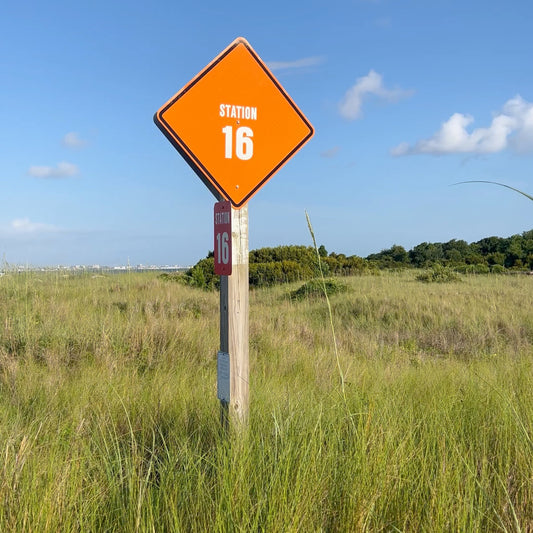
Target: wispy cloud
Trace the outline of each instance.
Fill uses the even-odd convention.
[[[412,145],[405,142],[398,145],[391,150],[392,156],[399,156],[415,154],[429,154],[434,155],[455,154],[459,153],[484,154],[496,153],[509,148],[522,153],[533,152],[533,103],[528,102],[518,95],[505,103],[501,111],[494,116],[489,127],[483,128],[478,128],[468,131],[468,127],[475,121],[472,116],[459,113],[455,113],[441,125],[440,129],[430,138],[421,140]]]
[[[56,232],[60,230],[57,227],[52,225],[38,222],[32,222],[28,217],[22,218],[14,219],[8,226],[4,231],[11,234],[28,234],[43,233]]]
[[[291,61],[273,61],[267,62],[267,66],[273,71],[288,70],[296,70],[316,66],[322,64],[325,60],[325,56],[314,56]]]
[[[74,164],[66,162],[60,162],[55,167],[47,166],[31,166],[28,171],[28,175],[36,178],[49,179],[55,179],[73,177],[79,173],[78,167]]]
[[[392,25],[392,19],[389,17],[384,17],[376,19],[375,24],[377,27],[382,28],[390,28]]]
[[[361,117],[363,101],[368,97],[373,96],[387,102],[395,102],[401,99],[409,97],[413,94],[413,90],[405,90],[398,88],[389,89],[384,86],[382,75],[372,70],[368,74],[368,75],[358,78],[355,83],[346,93],[343,99],[339,105],[339,111],[341,116],[349,120],[355,120]]]
[[[88,142],[80,137],[78,133],[74,132],[69,132],[62,138],[62,143],[65,147],[75,149],[79,149],[87,146]]]
[[[320,153],[321,157],[328,158],[335,158],[340,151],[340,147],[336,146],[331,148]]]

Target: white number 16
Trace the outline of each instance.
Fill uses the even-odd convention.
[[[218,263],[225,265],[229,264],[229,236],[227,232],[226,232],[216,234],[217,248],[217,255]]]
[[[253,135],[253,130],[245,125],[236,129],[235,138],[235,155],[242,160],[248,160],[252,158],[253,154],[253,143],[252,139]],[[225,126],[222,130],[225,136],[225,158],[230,159],[233,157],[233,126]]]

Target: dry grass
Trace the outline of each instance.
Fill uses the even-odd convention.
[[[0,280],[0,449],[0,531],[533,531],[533,329],[531,277],[465,277],[462,283],[422,284],[409,274],[349,278],[347,292],[330,297],[331,313],[338,345],[338,361],[346,381],[342,395],[328,309],[319,299],[295,301],[289,297],[295,286],[251,292],[251,427],[241,442],[228,441],[220,430],[215,374],[218,343],[218,296],[163,281],[151,274],[89,278],[6,274]]]

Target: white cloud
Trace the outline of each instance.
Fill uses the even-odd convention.
[[[512,148],[518,152],[525,153],[529,153],[533,152],[533,103],[526,101],[518,95],[506,103],[503,109],[503,113],[515,118],[517,125],[514,135],[510,137],[509,141]]]
[[[278,70],[292,70],[315,66],[323,63],[325,59],[324,56],[314,56],[292,61],[275,61],[267,62],[267,66],[273,71]]]
[[[87,145],[87,141],[79,137],[78,133],[74,132],[69,132],[63,137],[62,144],[69,148],[77,149],[85,147]]]
[[[519,152],[533,152],[533,104],[526,101],[519,95],[504,104],[501,112],[495,115],[489,127],[473,129],[470,133],[467,128],[474,122],[473,117],[459,113],[454,113],[431,138],[418,141],[413,145],[403,142],[391,150],[391,155],[396,156],[415,154],[425,154],[438,155],[460,153],[485,154],[500,152],[509,147]]]
[[[46,179],[53,178],[63,178],[75,176],[80,172],[77,166],[71,163],[65,162],[60,162],[56,167],[44,166],[31,166],[28,171],[28,174],[33,177]]]
[[[10,233],[23,234],[37,233],[48,232],[53,232],[58,230],[58,228],[52,225],[37,222],[33,222],[28,218],[20,218],[18,219],[14,219],[9,225],[8,229]]]
[[[339,111],[342,116],[349,120],[354,120],[360,118],[363,101],[369,96],[374,96],[388,102],[394,102],[412,95],[413,91],[396,88],[394,89],[389,89],[384,86],[382,75],[371,69],[368,75],[358,78],[355,83],[346,93],[342,101],[339,105]]]

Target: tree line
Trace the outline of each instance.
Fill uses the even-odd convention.
[[[533,270],[533,229],[519,234],[504,238],[491,236],[469,244],[465,241],[453,239],[445,243],[430,243],[424,242],[407,251],[401,246],[395,245],[378,253],[369,255],[366,259],[374,263],[380,268],[393,268],[404,267],[427,268],[437,264],[451,267],[459,271],[482,271]]]
[[[356,255],[347,256],[341,253],[329,252],[323,244],[317,249],[310,246],[291,245],[261,248],[249,252],[249,279],[251,287],[264,287],[284,283],[309,280],[321,276],[349,276],[389,269],[415,268],[424,269],[440,266],[450,268],[458,272],[469,273],[501,273],[511,270],[533,270],[533,230],[506,238],[488,237],[469,244],[465,241],[453,239],[445,243],[421,243],[409,250],[400,245],[395,245],[364,258]],[[207,289],[219,289],[220,277],[214,274],[214,262],[213,251],[181,275],[165,274],[161,275],[168,279],[175,279],[192,286]]]

